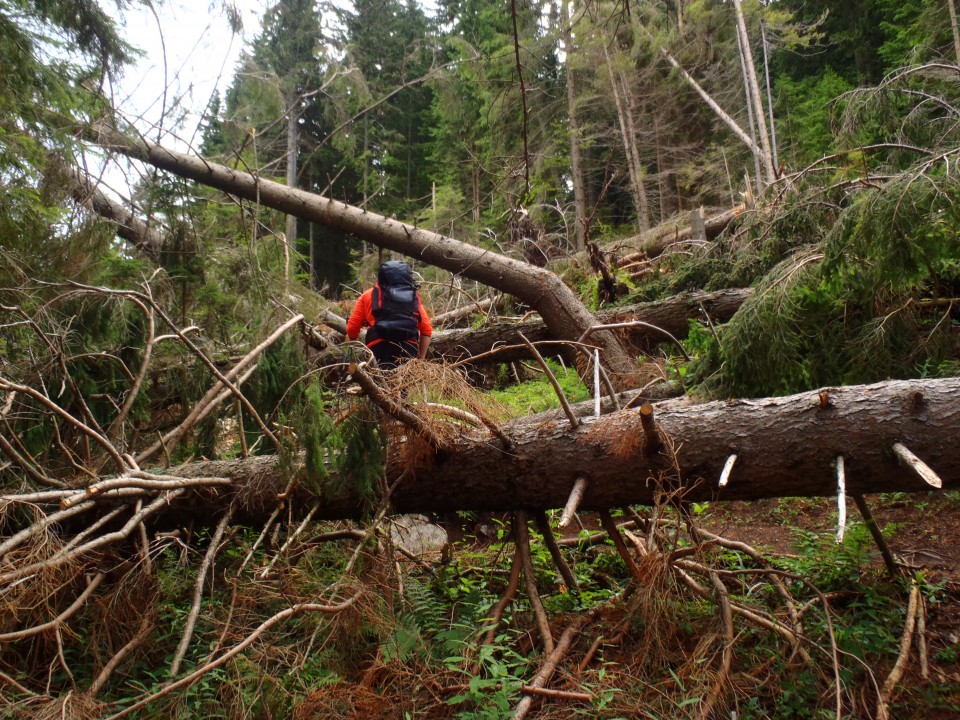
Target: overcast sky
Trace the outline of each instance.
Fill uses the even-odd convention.
[[[113,89],[115,105],[147,138],[181,150],[198,145],[197,127],[215,89],[223,93],[229,85],[241,50],[257,33],[262,15],[271,0],[165,0],[155,7],[155,13],[143,6],[135,6],[121,14],[114,9],[113,14],[120,26],[122,37],[144,54],[135,65],[128,66]],[[117,158],[102,168],[90,157],[90,169],[99,176],[107,189],[127,198],[143,170],[142,165]],[[238,9],[243,22],[242,34],[234,35],[222,6],[228,1]],[[163,133],[162,139],[157,132],[162,123]]]
[[[178,103],[186,114],[183,132],[188,140],[216,88],[223,92],[230,83],[237,58],[246,41],[253,37],[269,0],[232,0],[243,18],[243,35],[233,35],[223,8],[224,0],[167,0],[155,8],[156,16],[147,8],[138,6],[118,16],[123,24],[123,35],[128,42],[143,51],[144,55],[135,66],[127,68],[115,89],[117,106],[132,120],[142,118],[137,124],[143,132],[160,124],[165,101],[167,111]],[[173,118],[163,120],[165,129],[173,124]],[[155,131],[148,136],[156,139]]]

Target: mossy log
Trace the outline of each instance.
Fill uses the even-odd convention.
[[[556,411],[519,419],[501,426],[513,445],[507,450],[485,430],[473,430],[437,452],[421,446],[410,433],[388,449],[387,483],[396,485],[392,500],[397,512],[544,510],[563,507],[577,477],[588,478],[581,509],[598,510],[674,499],[700,502],[804,496],[836,496],[836,458],[844,456],[848,494],[927,491],[931,487],[913,470],[899,462],[893,446],[898,443],[910,449],[941,478],[944,490],[960,488],[960,450],[953,437],[960,418],[960,378],[920,381],[897,381],[808,392],[786,397],[691,404],[675,401],[658,404],[652,414],[664,445],[657,451],[646,453],[640,409],[624,410],[586,419],[575,429]],[[216,518],[233,498],[250,520],[272,512],[286,483],[276,458],[263,457],[241,461],[190,464],[167,472],[185,476],[224,476],[234,481],[229,490],[207,489],[189,501],[190,510],[206,518]],[[332,481],[321,485],[305,483],[285,501],[307,508],[319,503],[318,518],[347,518],[362,513],[363,499],[331,492]],[[738,455],[725,487],[718,484],[728,457]]]

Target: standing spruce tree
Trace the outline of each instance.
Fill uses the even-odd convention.
[[[353,124],[352,131],[362,144],[362,152],[354,160],[354,172],[359,175],[358,201],[382,212],[400,217],[412,217],[430,200],[432,175],[429,160],[429,110],[433,96],[425,81],[432,69],[435,55],[433,23],[416,3],[397,0],[356,0],[353,11],[344,14],[348,61],[362,77],[363,90],[352,105],[358,118]]]

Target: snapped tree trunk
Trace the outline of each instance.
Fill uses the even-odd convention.
[[[626,410],[595,418],[583,417],[576,429],[557,411],[516,420],[500,427],[513,444],[508,450],[480,429],[431,454],[402,451],[413,438],[390,444],[386,474],[388,485],[400,480],[392,496],[396,512],[418,512],[538,510],[563,507],[577,476],[589,480],[580,508],[598,510],[669,500],[717,501],[799,496],[836,496],[836,459],[845,457],[846,491],[853,495],[893,491],[920,492],[931,488],[912,468],[901,464],[893,445],[904,445],[938,474],[945,490],[960,488],[960,451],[953,439],[960,416],[960,378],[919,381],[897,381],[803,393],[787,397],[717,402],[693,406],[672,400],[656,406],[655,421],[663,446],[649,453],[640,409]],[[220,515],[234,498],[245,513],[263,517],[276,507],[278,494],[287,486],[276,458],[262,457],[239,461],[198,463],[165,471],[177,475],[230,477],[234,485],[227,491],[208,490],[190,500],[190,510],[210,519]],[[358,497],[330,492],[330,483],[320,487],[318,517],[341,518],[356,516],[363,503]],[[318,498],[305,482],[295,503],[312,507]],[[738,456],[723,488],[718,481],[731,453]]]
[[[674,243],[690,239],[692,233],[691,222],[686,222],[683,226],[671,222],[663,224],[650,230],[622,241],[621,245],[628,248],[632,247],[638,251],[643,252],[650,258],[656,257],[663,253],[665,249]],[[715,240],[728,226],[735,219],[744,211],[744,205],[739,205],[704,219],[704,229],[707,240]]]
[[[748,102],[752,102],[762,149],[762,156],[767,183],[773,183],[776,179],[772,157],[771,145],[768,132],[763,103],[761,97],[755,64],[740,0],[733,0],[738,30],[741,41],[741,50],[750,92]]]
[[[271,181],[191,155],[166,148],[142,139],[130,138],[100,123],[96,128],[85,128],[87,138],[105,148],[144,162],[177,175],[300,218],[350,233],[377,246],[395,251],[469,278],[515,296],[538,312],[555,338],[575,340],[596,323],[593,316],[574,293],[553,273],[463,242],[337,201]],[[591,342],[601,347],[603,362],[615,377],[615,384],[628,385],[635,366],[632,358],[612,332],[598,332],[591,335]]]

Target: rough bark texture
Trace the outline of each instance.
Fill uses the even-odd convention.
[[[472,245],[346,204],[208,161],[201,157],[178,152],[144,140],[129,138],[101,124],[90,139],[106,149],[112,150],[180,176],[303,219],[347,232],[381,247],[399,252],[513,295],[536,310],[556,337],[576,340],[593,322],[593,316],[574,293],[553,273]],[[602,347],[604,361],[615,375],[629,375],[634,369],[633,360],[612,333],[599,333],[594,336],[594,342]]]
[[[665,300],[603,310],[596,314],[596,324],[608,324],[635,321],[642,321],[663,329],[678,338],[686,337],[691,319],[709,319],[717,324],[727,322],[753,292],[749,289],[734,289],[711,292],[694,292],[681,294]],[[477,329],[459,329],[436,332],[431,347],[432,356],[454,361],[484,353],[498,346],[523,344],[518,335],[522,332],[530,341],[537,342],[551,339],[551,335],[542,320],[532,319],[522,323],[499,322]],[[627,343],[635,347],[648,349],[651,344],[670,340],[662,334],[644,326],[621,330]],[[514,350],[506,350],[488,359],[492,362],[506,362],[530,356],[524,347]],[[544,354],[554,354],[547,349],[543,349]]]
[[[820,393],[808,392],[787,397],[687,405],[671,401],[657,406],[656,420],[667,447],[675,447],[675,459],[666,451],[646,455],[639,410],[625,410],[585,421],[576,429],[554,413],[520,419],[502,427],[514,444],[508,452],[484,433],[462,439],[437,453],[390,449],[386,478],[392,483],[406,471],[393,496],[397,512],[541,510],[563,506],[577,476],[589,478],[581,508],[594,510],[649,503],[670,495],[693,501],[747,500],[796,496],[832,496],[836,494],[835,459],[845,456],[848,494],[929,490],[915,473],[899,464],[891,448],[897,442],[904,444],[939,474],[945,490],[960,488],[960,451],[953,439],[960,416],[960,378],[926,381],[900,381],[832,389]],[[264,457],[243,461],[192,464],[169,472],[192,476],[227,476],[235,479],[243,509],[255,515],[272,509],[284,484],[275,458]],[[328,519],[356,515],[363,503],[355,497],[326,495],[321,487],[319,515]],[[194,497],[190,508],[211,517],[222,511],[227,499],[208,489],[208,504]],[[739,456],[726,487],[718,488],[720,473],[731,452]],[[317,495],[302,490],[296,504],[315,504]]]

